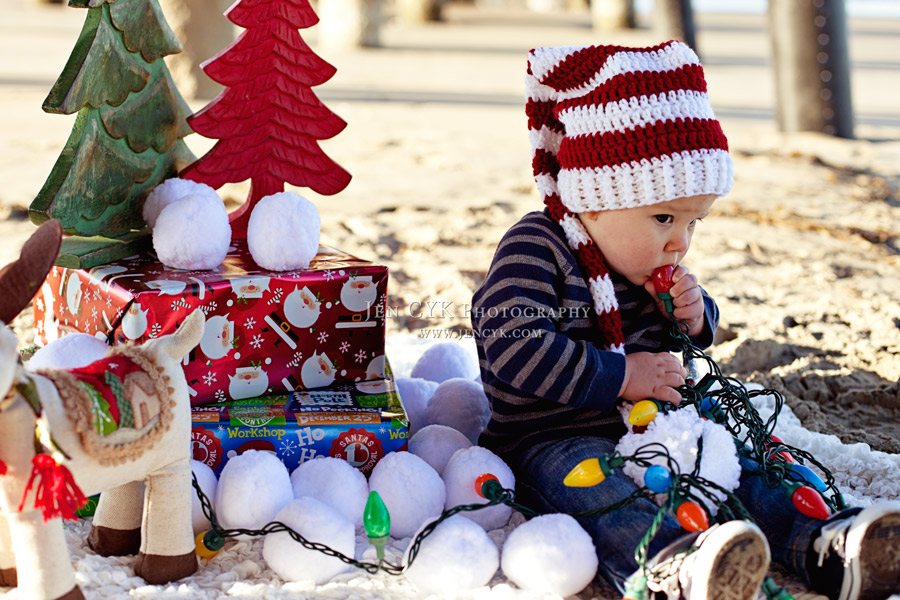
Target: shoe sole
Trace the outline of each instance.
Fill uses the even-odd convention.
[[[900,590],[900,513],[892,512],[875,519],[866,529],[861,542],[859,559],[859,587],[861,591],[858,600],[883,600]]]
[[[706,600],[754,600],[768,571],[770,556],[768,545],[761,532],[755,528],[739,532],[727,542],[719,552],[710,570],[710,575],[705,590],[692,591],[691,600],[702,598]]]

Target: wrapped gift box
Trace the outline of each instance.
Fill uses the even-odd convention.
[[[141,342],[173,332],[186,316],[199,307],[206,315],[206,329],[201,343],[185,360],[185,371],[194,405],[258,397],[278,392],[327,387],[344,382],[352,383],[384,378],[384,322],[388,275],[387,268],[323,246],[308,268],[290,272],[274,272],[261,269],[251,259],[244,240],[235,240],[225,262],[214,271],[187,271],[165,267],[151,255],[135,256],[84,271],[55,266],[34,301],[36,336],[44,343],[75,330],[104,338],[110,343]]]
[[[301,463],[314,458],[330,456],[344,459],[368,476],[377,462],[387,453],[408,448],[408,422],[393,380],[389,377],[385,379],[338,386],[320,390],[298,391],[293,393],[192,408],[192,432],[193,458],[209,465],[218,475],[228,459],[247,450],[273,451],[291,471]]]

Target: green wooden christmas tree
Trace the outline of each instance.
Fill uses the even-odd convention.
[[[192,112],[177,90],[162,57],[182,51],[182,47],[165,20],[157,0],[70,0],[68,5],[88,9],[85,24],[68,61],[43,104],[45,113],[78,114],[69,139],[46,181],[30,208],[31,220],[37,224],[54,217],[72,237],[65,240],[59,264],[72,267],[90,267],[132,254],[149,240],[141,212],[144,199],[154,187],[195,159],[182,138],[192,132],[185,119]]]

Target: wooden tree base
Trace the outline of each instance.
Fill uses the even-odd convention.
[[[62,242],[60,253],[56,265],[68,268],[87,269],[137,254],[148,249],[152,246],[152,238],[148,231],[144,230],[113,239],[100,236],[89,237],[73,236],[66,237]]]

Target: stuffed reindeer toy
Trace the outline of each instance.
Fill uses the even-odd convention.
[[[150,583],[161,584],[190,575],[197,569],[191,523],[190,406],[181,360],[201,339],[205,320],[201,311],[194,311],[175,332],[138,346],[114,346],[102,360],[74,370],[26,371],[19,360],[16,336],[5,325],[33,298],[56,258],[62,233],[59,224],[51,220],[40,227],[24,246],[20,258],[0,271],[0,541],[0,585],[19,585],[21,598],[82,598],[67,552],[61,520],[73,518],[87,496],[102,492],[90,535],[89,544],[102,555],[139,553],[133,570]]]

